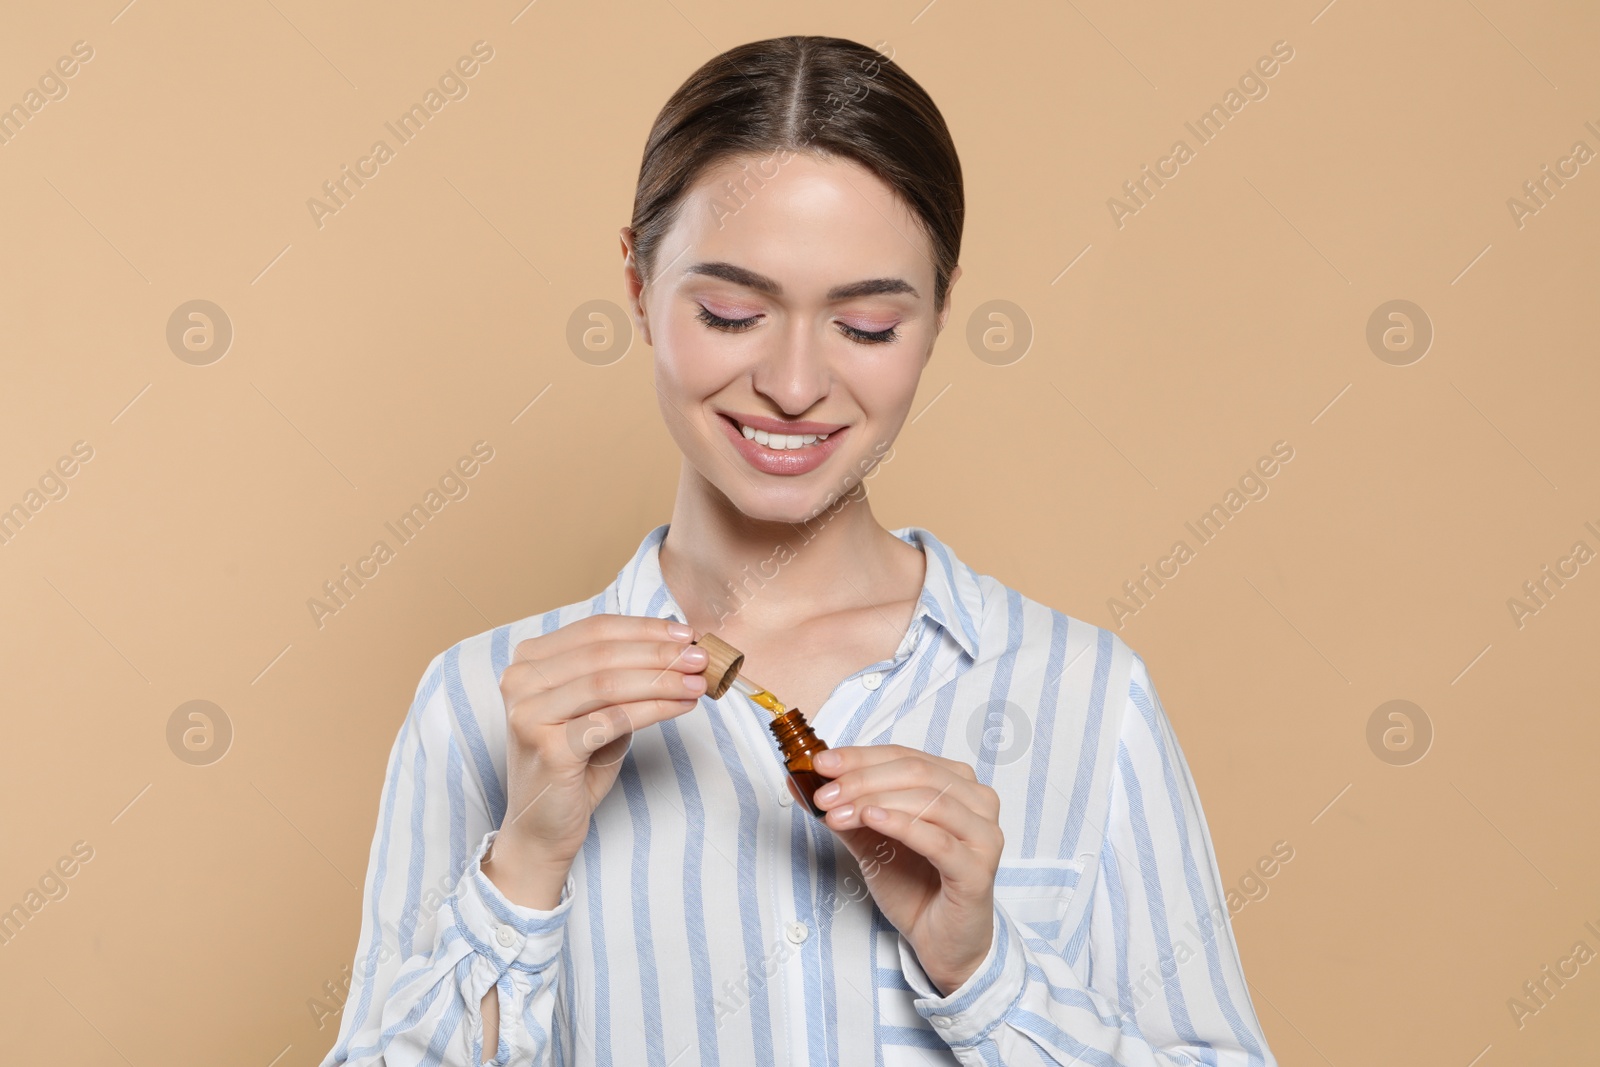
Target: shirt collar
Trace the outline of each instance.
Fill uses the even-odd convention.
[[[928,529],[912,525],[889,531],[902,540],[921,549],[926,557],[925,579],[907,639],[917,632],[917,619],[925,615],[956,641],[973,661],[978,658],[978,625],[983,616],[983,597],[978,575]],[[684,614],[666,584],[660,567],[659,550],[670,524],[661,524],[648,532],[629,561],[619,571],[607,593],[608,609],[621,614],[684,620]]]

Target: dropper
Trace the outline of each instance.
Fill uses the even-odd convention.
[[[735,689],[777,718],[789,710],[785,704],[762,685],[739,675],[744,658],[744,654],[711,633],[705,633],[693,643],[707,650],[709,661],[705,673],[708,684],[707,695],[717,700],[730,688]]]
[[[780,716],[789,709],[768,690],[758,684],[747,680],[742,675],[734,677],[730,687],[745,695],[755,703],[769,711],[775,717]]]
[[[710,632],[700,636],[694,643],[704,648],[708,654],[708,662],[704,671],[707,682],[707,695],[717,700],[732,687],[773,715],[768,725],[779,747],[784,765],[798,796],[802,798],[813,816],[822,819],[827,813],[815,803],[814,794],[825,782],[812,763],[813,756],[829,747],[817,736],[799,708],[789,708],[769,691],[752,680],[741,677],[738,672],[744,658],[744,654]]]

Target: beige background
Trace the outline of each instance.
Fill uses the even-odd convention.
[[[649,123],[670,92],[705,58],[744,41],[801,31],[884,43],[941,105],[961,151],[970,208],[954,310],[892,461],[871,484],[881,521],[928,526],[978,569],[1083,620],[1114,626],[1108,600],[1159,558],[1279,440],[1295,457],[1118,632],[1146,658],[1198,779],[1223,878],[1233,885],[1280,840],[1296,854],[1232,920],[1263,1024],[1283,1064],[1551,1064],[1587,1056],[1600,1010],[1600,964],[1590,963],[1519,1029],[1506,1002],[1600,927],[1595,707],[1600,564],[1589,563],[1519,628],[1506,603],[1581,540],[1600,551],[1593,320],[1600,163],[1590,162],[1519,228],[1506,202],[1581,141],[1600,152],[1600,15],[1586,5],[1496,0],[1204,5],[896,3],[760,4],[667,0],[409,5],[108,0],[8,10],[0,43],[0,106],[19,101],[81,39],[94,54],[0,151],[6,234],[1,255],[0,507],[19,503],[79,440],[94,454],[0,551],[5,669],[0,908],[17,903],[80,840],[94,855],[0,952],[0,1058],[9,1063],[315,1065],[334,1039],[307,1005],[347,972],[385,758],[424,666],[460,637],[598,592],[669,509],[679,460],[657,414],[647,347],[597,367],[568,349],[567,318],[587,300],[623,301],[617,245]],[[305,605],[481,439],[495,457],[346,607],[317,627]],[[305,206],[480,39],[494,59],[320,229]],[[1417,303],[1436,333],[1421,361],[1391,366],[1366,344],[1368,317],[1395,298]],[[167,346],[167,319],[190,299],[215,301],[235,330],[223,359],[191,366]],[[218,704],[234,729],[225,759],[197,767],[168,749],[168,718],[197,698]],[[1397,767],[1368,747],[1367,720],[1390,699],[1414,701],[1434,732],[1424,759]],[[1023,359],[996,367],[968,348],[968,319],[990,299],[1019,306],[1035,334]],[[1295,53],[1209,145],[1184,130],[1280,40]],[[1196,157],[1119,229],[1106,202],[1183,137]]]

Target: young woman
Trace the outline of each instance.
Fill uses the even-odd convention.
[[[645,148],[631,225],[621,231],[625,283],[639,334],[653,349],[659,407],[683,459],[675,507],[599,595],[468,638],[432,660],[392,751],[367,878],[360,939],[338,1040],[325,1064],[925,1064],[1275,1065],[1251,1005],[1197,792],[1143,660],[1113,633],[1049,608],[970,568],[924,527],[882,528],[863,490],[902,428],[950,306],[963,220],[961,167],[940,112],[893,60],[850,40],[796,36],[745,44],[707,62],[664,105]],[[706,697],[705,652],[690,640],[711,630],[746,654],[743,671],[804,712],[830,749],[815,819],[783,770],[765,712],[736,691]]]

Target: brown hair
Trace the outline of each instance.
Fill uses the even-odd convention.
[[[942,309],[951,274],[957,262],[964,217],[964,197],[959,159],[942,116],[924,89],[887,56],[857,42],[834,37],[793,35],[743,44],[708,60],[676,90],[657,115],[643,154],[631,222],[637,268],[643,281],[649,282],[657,245],[675,219],[683,196],[705,170],[728,159],[749,154],[778,157],[780,165],[794,152],[849,158],[874,173],[906,202],[928,233],[935,257],[934,309]],[[745,178],[758,184],[775,176],[751,167]]]

